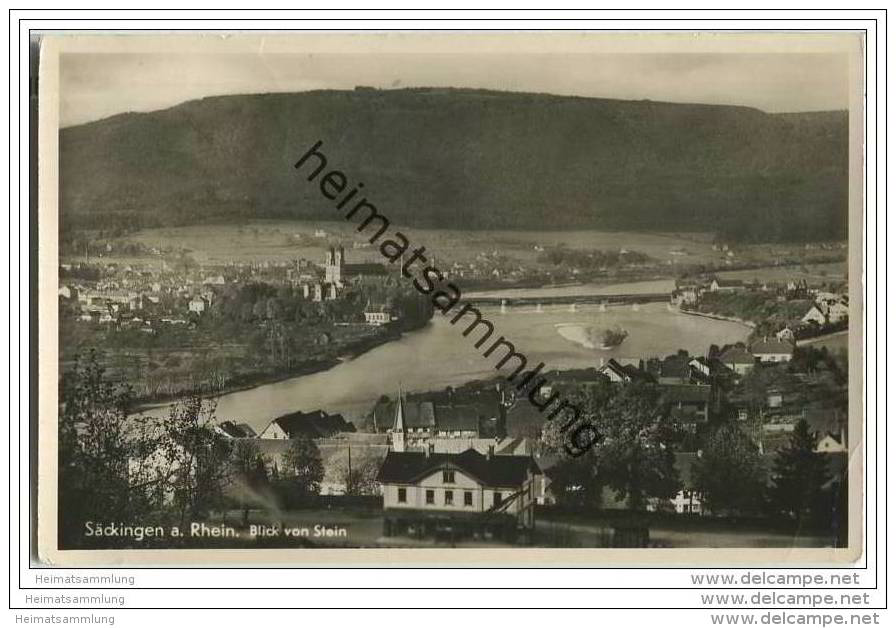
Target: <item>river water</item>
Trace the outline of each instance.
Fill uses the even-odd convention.
[[[448,318],[437,313],[427,326],[325,371],[223,395],[218,398],[217,417],[247,423],[259,432],[275,417],[292,411],[322,409],[331,412],[342,412],[349,420],[365,414],[382,394],[393,396],[401,384],[403,391],[433,390],[495,376],[494,364],[503,352],[501,348],[490,358],[485,358],[473,345],[476,332],[465,338],[461,333],[465,326],[451,325]],[[743,340],[750,331],[745,325],[684,314],[661,303],[632,306],[579,305],[574,310],[568,305],[544,306],[539,312],[534,306],[508,307],[503,313],[499,307],[482,308],[483,314],[495,324],[495,337],[500,334],[512,342],[533,366],[543,361],[547,370],[598,366],[608,358],[664,356],[681,348],[702,355],[711,343],[721,344]],[[584,330],[591,327],[600,330],[619,325],[630,333],[620,346],[607,350],[589,347]],[[600,289],[609,292],[657,292],[657,281]],[[548,289],[538,289],[537,295],[554,294]],[[514,290],[506,295],[523,296],[520,291]],[[488,296],[502,296],[501,291],[491,291]]]

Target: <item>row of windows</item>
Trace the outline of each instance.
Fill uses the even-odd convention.
[[[445,489],[443,498],[445,505],[454,505],[454,491]],[[425,495],[425,503],[431,505],[435,505],[435,489],[427,489]],[[473,491],[463,491],[464,506],[473,506]],[[407,503],[407,488],[398,488],[398,503]],[[493,492],[493,504],[497,505],[501,503],[503,496],[501,492]]]

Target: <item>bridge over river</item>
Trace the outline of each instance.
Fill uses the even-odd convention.
[[[558,305],[567,304],[574,305],[581,304],[620,305],[650,303],[670,301],[670,292],[654,292],[650,293],[591,294],[581,295],[574,294],[501,296],[479,296],[475,295],[465,297],[465,301],[474,305],[490,305],[506,307],[531,305],[538,306]]]

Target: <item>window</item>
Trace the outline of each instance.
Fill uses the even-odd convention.
[[[455,476],[453,470],[444,470],[443,473],[443,483],[447,483],[452,484],[455,482]]]
[[[398,488],[398,502],[401,503],[406,503],[407,499],[407,492],[406,488]]]
[[[500,492],[494,492],[493,495],[494,503],[493,501],[494,506],[498,506],[501,503],[502,499],[502,493]]]
[[[426,504],[434,504],[434,490],[427,490],[426,493]]]
[[[453,491],[447,490],[446,492],[445,490],[444,501],[445,505],[453,505]]]
[[[464,494],[464,506],[472,506],[473,504],[473,493],[469,491],[465,491]]]

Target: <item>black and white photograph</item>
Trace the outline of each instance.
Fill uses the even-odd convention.
[[[713,549],[734,561],[797,556],[831,564],[855,559],[862,546],[862,35],[854,33],[558,33],[366,33],[53,35],[41,43],[41,133],[41,318],[52,332],[40,338],[40,553],[58,563],[158,560],[157,550],[186,550],[198,566],[229,550],[247,550],[229,560],[326,561],[373,562],[478,556],[495,566],[549,554],[564,562],[714,560]]]

